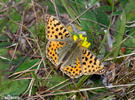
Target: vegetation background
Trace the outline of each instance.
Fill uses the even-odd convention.
[[[135,0],[0,0],[0,98],[3,99],[9,98],[10,99],[25,99],[58,100],[112,100],[135,100]],[[45,15],[48,14],[59,17],[60,19],[71,32],[75,29],[70,25],[75,25],[76,29],[82,32],[86,32],[88,40],[91,44],[90,50],[96,55],[101,58],[106,68],[106,73],[102,77],[97,75],[83,76],[77,79],[71,79],[65,75],[57,68],[49,62],[46,58],[45,50],[47,41],[45,35]]]

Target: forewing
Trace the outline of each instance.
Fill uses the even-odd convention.
[[[82,65],[83,73],[84,75],[99,74],[103,74],[105,71],[103,64],[101,64],[101,63],[97,58],[97,57],[92,54],[88,49],[84,48],[82,50]]]
[[[66,45],[66,43],[62,41],[48,41],[46,49],[46,55],[49,60],[55,65],[56,65],[56,66],[60,64],[59,59],[59,55],[57,51],[62,48]]]
[[[71,38],[72,35],[68,32],[64,25],[56,18],[53,16],[47,16],[46,18],[47,22],[46,29],[46,38],[49,40],[60,40],[67,39]]]

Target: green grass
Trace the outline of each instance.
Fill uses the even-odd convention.
[[[130,91],[134,91],[135,87],[130,85],[131,83],[134,84],[135,80],[134,81],[135,71],[134,65],[135,49],[135,29],[134,25],[135,21],[135,11],[134,7],[135,1],[133,0],[127,1],[129,0],[102,0],[104,1],[96,0],[40,0],[36,2],[29,0],[17,0],[8,2],[8,0],[1,0],[0,5],[0,12],[1,16],[0,21],[0,83],[0,99],[4,99],[9,95],[12,97],[17,97],[25,99],[29,98],[34,99],[45,99],[49,100],[49,98],[56,100],[63,100],[68,99],[75,98],[75,100],[83,100],[87,99],[98,100],[108,100],[113,98],[121,100],[127,99],[131,99],[135,98],[135,94]],[[83,76],[76,79],[71,79],[60,71],[58,67],[57,69],[46,57],[46,45],[48,41],[45,35],[46,30],[45,27],[45,15],[48,14],[55,16],[61,16],[68,15],[69,17],[66,16],[62,21],[68,23],[65,25],[68,29],[69,22],[70,23],[74,24],[79,31],[86,32],[88,40],[91,44],[89,49],[97,56],[102,56],[101,60],[104,64],[107,69],[105,74],[103,78],[99,76],[93,75]],[[107,79],[108,86],[112,84],[115,86],[109,89],[105,87],[102,81],[103,79]],[[125,87],[120,85],[127,85],[124,96],[121,87]],[[109,34],[111,39],[112,40],[108,40]],[[105,34],[104,30],[108,30]]]

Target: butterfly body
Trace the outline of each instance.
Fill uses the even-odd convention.
[[[101,74],[104,72],[104,68],[100,61],[86,48],[82,46],[84,40],[80,38],[76,40],[74,40],[72,34],[70,34],[61,22],[54,17],[53,16],[49,16],[47,20],[46,33],[46,38],[49,40],[46,49],[46,54],[48,59],[56,66],[60,66],[61,71],[66,74],[71,78],[77,78],[84,74],[84,75],[97,74]]]

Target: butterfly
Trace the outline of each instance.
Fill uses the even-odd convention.
[[[46,48],[46,57],[56,66],[60,66],[60,70],[71,78],[77,78],[83,75],[99,74],[103,74],[104,72],[104,67],[102,63],[97,59],[97,57],[92,54],[90,50],[89,50],[81,44],[86,44],[81,41],[85,39],[84,38],[85,37],[79,36],[83,38],[79,38],[76,35],[74,39],[74,37],[71,33],[67,31],[66,27],[55,17],[50,15],[49,14],[46,18],[46,37],[48,40],[48,42]]]

